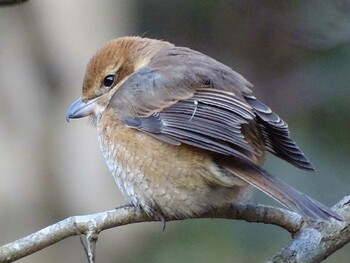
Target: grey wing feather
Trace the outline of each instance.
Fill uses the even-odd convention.
[[[290,137],[288,126],[280,117],[267,106],[261,102],[251,95],[245,95],[246,101],[252,106],[255,111],[257,115],[257,120],[260,127],[268,150],[275,155],[300,168],[305,170],[309,170],[313,171],[314,169],[313,165],[309,162],[303,153],[298,147],[295,143]]]
[[[190,99],[181,100],[160,112],[147,117],[130,118],[125,118],[124,122],[129,126],[133,127],[145,132],[150,133],[155,137],[160,136],[166,137],[179,142],[195,146],[204,149],[223,154],[236,156],[248,160],[248,153],[254,153],[254,151],[245,139],[241,131],[241,126],[248,123],[255,117],[250,106],[232,94],[228,92],[206,88],[199,88]]]

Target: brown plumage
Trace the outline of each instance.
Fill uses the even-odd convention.
[[[314,169],[290,137],[287,124],[275,113],[252,95],[251,84],[235,71],[219,62],[201,53],[163,41],[137,37],[124,37],[113,40],[95,54],[88,65],[84,81],[82,98],[77,100],[67,111],[67,119],[91,116],[97,126],[101,148],[109,168],[123,194],[132,204],[157,217],[172,216],[180,218],[207,211],[230,202],[244,202],[249,199],[251,185],[266,193],[287,207],[310,219],[323,220],[331,218],[341,219],[338,215],[330,209],[291,187],[261,168],[266,150],[302,169],[309,170]]]

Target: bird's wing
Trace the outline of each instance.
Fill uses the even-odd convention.
[[[251,94],[251,84],[240,75],[224,65],[202,54],[183,48],[171,50],[159,56],[168,60],[160,59],[156,60],[152,67],[144,67],[133,73],[118,89],[112,98],[110,106],[114,108],[122,120],[130,126],[138,129],[170,143],[185,143],[220,153],[238,156],[242,156],[242,148],[246,155],[253,152],[241,132],[241,126],[253,120],[258,123],[266,147],[270,152],[301,169],[314,170],[312,165],[290,137],[287,124],[275,113]]]
[[[112,107],[126,125],[147,133],[158,139],[175,144],[183,143],[222,154],[236,156],[248,160],[254,149],[249,145],[241,131],[242,126],[254,120],[255,116],[252,107],[241,98],[232,92],[212,88],[209,83],[192,82],[189,78],[169,79],[159,71],[148,68],[144,68],[133,74],[120,86],[111,99],[109,107]]]
[[[256,115],[257,121],[259,125],[268,151],[269,151],[278,157],[302,169],[311,171],[315,170],[312,164],[308,160],[303,153],[298,147],[295,142],[291,139],[287,123],[282,119],[266,105],[258,100],[252,95],[244,95],[246,101],[253,109]]]

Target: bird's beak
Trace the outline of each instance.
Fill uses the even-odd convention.
[[[69,107],[66,113],[66,120],[69,122],[70,119],[80,118],[88,116],[92,114],[93,113],[96,106],[96,102],[97,98],[85,102],[80,98],[79,98]]]

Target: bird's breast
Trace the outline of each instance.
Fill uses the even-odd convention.
[[[101,127],[98,138],[102,153],[107,165],[123,195],[132,203],[136,206],[140,206],[143,201],[142,197],[137,192],[137,188],[142,188],[145,193],[147,190],[147,183],[144,179],[144,173],[141,169],[143,164],[137,164],[137,156],[133,156],[133,151],[125,145],[124,140],[118,140],[118,131],[114,125],[110,126],[106,125]]]
[[[228,175],[221,173],[214,163],[212,153],[193,147],[185,145],[172,145],[156,139],[144,133],[126,126],[115,118],[112,112],[106,112],[98,123],[99,140],[103,155],[114,178],[124,196],[136,206],[141,207],[150,214],[159,210],[163,214],[181,217],[204,211],[232,200],[232,196],[237,194],[232,192],[232,186],[242,187],[242,182],[227,178]]]

